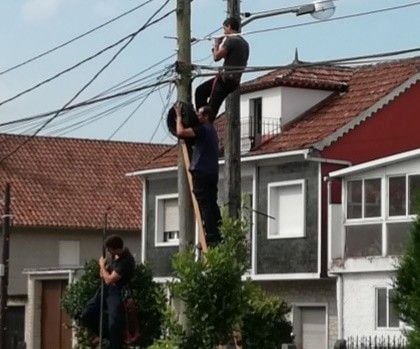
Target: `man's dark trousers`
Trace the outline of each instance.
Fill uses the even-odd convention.
[[[104,338],[108,338],[110,342],[110,348],[115,349],[121,349],[123,341],[124,319],[124,311],[122,303],[121,288],[114,285],[104,285],[104,310],[106,310],[106,314],[104,314]],[[98,290],[93,298],[91,298],[87,304],[82,314],[81,319],[82,325],[88,328],[97,335],[99,335],[100,301],[100,290]]]
[[[193,183],[193,190],[199,206],[206,232],[206,240],[208,244],[215,245],[221,241],[221,237],[219,229],[219,226],[221,222],[221,216],[219,207],[217,203],[218,174],[207,174],[197,171],[192,171]]]
[[[216,77],[206,81],[197,87],[195,93],[195,98],[196,110],[198,110],[203,106],[209,105],[212,111],[214,117],[216,117],[219,109],[221,105],[227,96],[232,92],[236,90],[239,86],[239,82],[235,80],[229,79],[223,80],[221,76],[217,75]]]

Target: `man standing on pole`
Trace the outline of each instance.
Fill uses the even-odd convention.
[[[216,39],[212,49],[214,61],[218,61],[224,58],[223,70],[215,77],[198,86],[195,92],[195,100],[197,112],[203,106],[210,105],[212,116],[216,117],[219,109],[225,98],[239,87],[242,73],[246,66],[249,56],[249,46],[246,40],[239,34],[240,23],[236,18],[230,17],[223,22],[223,26],[225,37]]]

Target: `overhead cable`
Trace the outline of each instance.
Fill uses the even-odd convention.
[[[12,71],[45,56],[66,46],[82,38],[87,36],[92,33],[112,23],[141,8],[154,0],[148,0],[125,12],[109,20],[98,26],[91,29],[86,32],[75,37],[57,46],[35,56],[17,64],[0,72],[0,76]]]
[[[51,77],[46,79],[27,89],[7,99],[0,102],[0,106],[1,106],[22,96],[38,88],[43,85],[52,81],[64,74],[69,72],[109,50],[117,46],[125,41],[128,41],[121,47],[125,48],[140,32],[149,27],[159,22],[171,14],[176,11],[175,9],[168,12],[164,15],[157,19],[153,21],[148,20],[145,25],[144,25],[136,31],[126,36],[114,43],[108,46],[91,56],[56,74]],[[161,6],[165,7],[169,0],[168,0]],[[155,13],[152,17],[156,15]],[[120,51],[116,54],[118,55]]]
[[[137,35],[139,33],[146,28],[149,24],[154,23],[161,20],[165,18],[171,13],[176,10],[173,10],[162,16],[159,19],[152,22],[152,19],[168,4],[170,0],[166,0],[164,4],[156,11],[152,15],[140,29],[135,33],[131,37],[117,52],[82,88],[58,111],[42,125],[29,137],[1,159],[0,160],[0,164],[14,154],[32,139],[45,127],[50,123],[62,112],[64,108],[68,107],[92,82],[115,60],[118,56],[134,39]]]

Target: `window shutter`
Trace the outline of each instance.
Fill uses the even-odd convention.
[[[174,231],[178,231],[179,229],[179,215],[178,200],[176,199],[169,199],[164,201],[164,230],[165,232]]]

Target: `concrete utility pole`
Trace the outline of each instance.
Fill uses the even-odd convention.
[[[6,321],[7,308],[8,288],[8,276],[9,262],[10,230],[10,184],[7,182],[5,191],[4,208],[4,214],[2,218],[3,224],[3,245],[1,270],[0,275],[1,275],[1,279],[0,322],[0,349],[6,349],[6,332],[7,328]]]
[[[177,87],[178,95],[178,100],[190,104],[191,102],[191,7],[190,0],[177,0],[177,24],[178,46],[178,72],[180,76]],[[183,156],[181,144],[184,141],[178,140],[178,179],[179,211],[180,251],[183,251],[194,244],[195,236],[195,227],[191,196],[186,173],[186,166],[183,160]]]
[[[224,154],[225,159],[224,172],[224,189],[227,199],[228,213],[231,218],[240,218],[241,198],[241,176],[240,153],[240,94],[239,89],[226,98],[226,104],[225,113],[227,120],[224,137],[225,141]],[[240,21],[240,0],[227,0],[227,8],[228,16],[236,18]]]
[[[177,0],[177,24],[178,46],[178,62],[177,66],[180,77],[177,84],[178,100],[187,103],[191,103],[191,7],[190,0]],[[183,153],[182,146],[183,140],[178,140],[178,183],[179,223],[180,241],[179,250],[184,251],[190,246],[194,245],[195,237],[195,222],[193,212],[192,200],[189,187],[186,169],[186,164],[183,158]],[[178,311],[180,322],[184,329],[188,331],[188,325],[187,320],[184,314],[185,305],[181,301]]]

